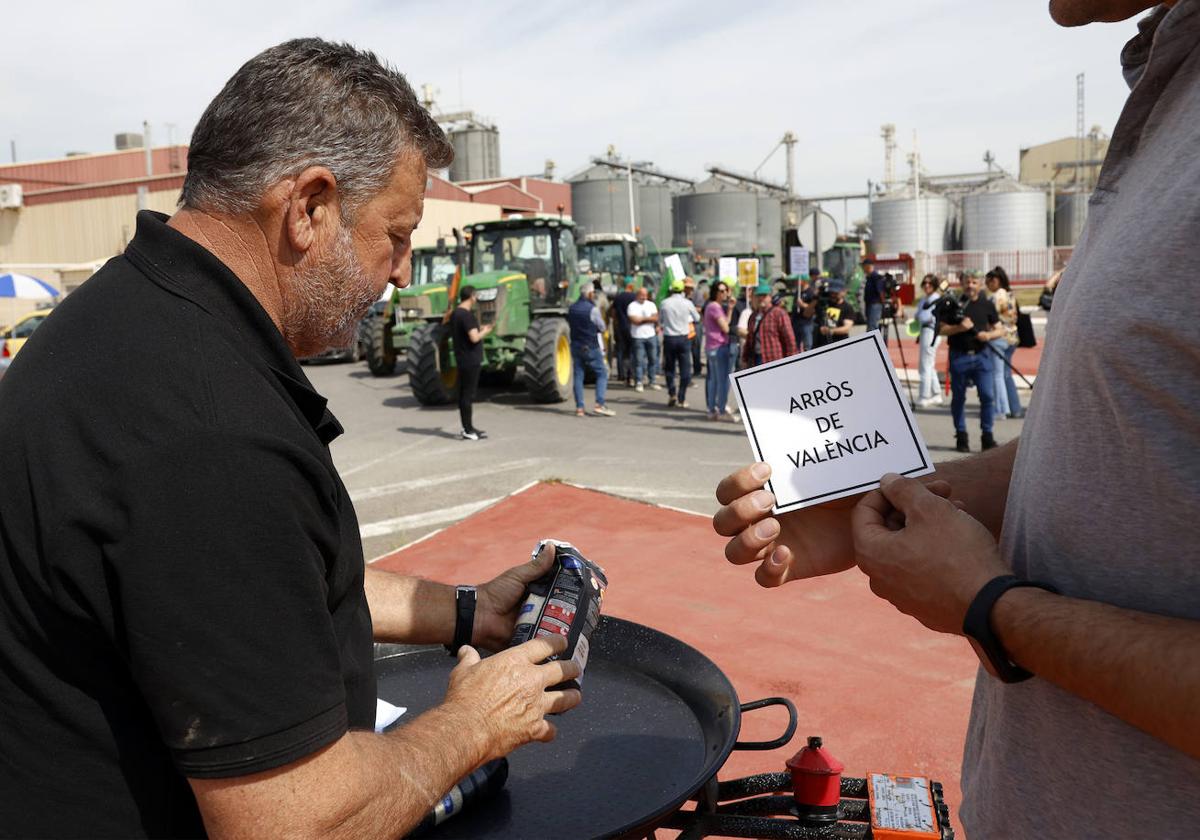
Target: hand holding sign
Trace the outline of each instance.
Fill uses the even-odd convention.
[[[933,472],[932,464],[908,407],[901,396],[899,384],[877,330],[862,336],[733,374],[731,378],[754,454],[771,465],[772,477],[768,487],[775,496],[775,513],[805,507],[874,489],[884,473],[892,472],[911,477]]]

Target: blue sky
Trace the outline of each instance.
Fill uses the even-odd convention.
[[[107,151],[116,131],[137,130],[149,118],[159,144],[173,122],[176,140],[185,140],[206,103],[241,62],[268,45],[296,36],[316,34],[373,49],[400,69],[415,86],[431,83],[447,111],[463,106],[489,116],[499,125],[504,174],[539,173],[547,157],[567,176],[613,143],[621,153],[697,178],[710,163],[751,171],[789,128],[799,134],[797,180],[802,195],[857,191],[883,176],[881,123],[894,123],[903,150],[916,129],[926,169],[933,172],[976,171],[989,148],[1002,166],[1015,171],[1019,147],[1075,133],[1075,74],[1087,73],[1087,123],[1111,131],[1127,92],[1116,55],[1135,30],[1134,21],[1067,30],[1051,23],[1043,0],[800,0],[730,4],[706,0],[616,3],[516,2],[326,2],[319,4],[214,0],[205,4],[137,1],[115,7],[104,3],[23,3],[20,17],[6,21],[6,46],[0,60],[0,158],[9,161],[9,139],[16,141],[19,160],[55,157],[68,150]],[[782,152],[763,169],[764,176],[783,180]]]

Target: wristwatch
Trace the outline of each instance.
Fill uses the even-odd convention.
[[[453,642],[445,647],[451,656],[457,655],[459,648],[471,644],[477,596],[476,586],[466,585],[457,585],[455,594],[456,616]]]
[[[1035,587],[1060,595],[1056,588],[1046,583],[1018,578],[1014,575],[1003,575],[992,579],[981,588],[968,608],[963,623],[963,630],[987,671],[1005,683],[1014,683],[1026,680],[1033,676],[1031,672],[1013,663],[994,634],[990,622],[990,616],[997,600],[1008,590],[1018,587]]]

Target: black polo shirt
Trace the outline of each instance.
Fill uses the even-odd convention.
[[[374,718],[371,623],[363,589],[364,566],[357,520],[326,446],[342,429],[308,381],[268,316],[238,278],[206,249],[165,225],[165,215],[142,212],[132,244],[56,308],[0,380],[0,836],[196,836],[204,830],[186,778],[238,777],[290,763],[338,739],[349,728],[370,728]]]
[[[991,331],[999,321],[998,313],[992,301],[988,299],[981,293],[973,302],[964,297],[962,307],[966,317],[971,320],[976,330],[981,331]],[[982,352],[985,344],[976,337],[975,333],[963,332],[948,336],[948,344],[949,352],[956,354]]]

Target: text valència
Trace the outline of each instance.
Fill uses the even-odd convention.
[[[890,444],[879,430],[846,436],[834,440],[827,439],[809,449],[803,449],[787,456],[796,468],[814,464],[826,463],[831,460],[861,452],[865,452]],[[833,404],[843,399],[852,397],[854,392],[847,380],[837,384],[830,382],[822,389],[815,389],[790,398],[789,413]],[[822,434],[836,430],[844,430],[839,412],[832,412],[827,416],[814,417],[817,431]]]

